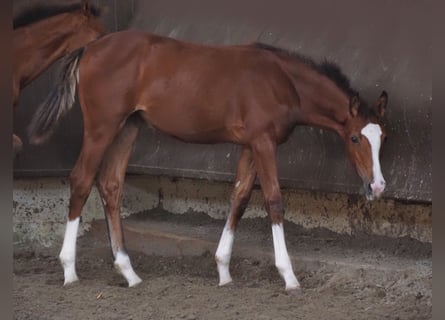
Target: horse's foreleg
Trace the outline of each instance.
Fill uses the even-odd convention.
[[[232,280],[229,270],[229,266],[234,238],[234,233],[238,223],[244,212],[249,201],[256,172],[253,164],[252,153],[249,148],[245,147],[242,151],[238,164],[234,190],[233,191],[231,199],[231,210],[221,236],[215,256],[219,275],[219,285],[221,286],[231,282]]]
[[[120,216],[120,209],[125,173],[133,144],[137,136],[138,130],[138,119],[133,118],[129,118],[126,124],[107,151],[100,169],[98,180],[98,188],[103,201],[103,205],[107,222],[113,256],[115,260],[114,264],[118,271],[124,276],[128,283],[129,287],[135,286],[142,281],[134,271],[131,264],[130,259],[126,251],[124,241]]]
[[[264,197],[266,210],[271,220],[273,240],[275,256],[275,264],[280,274],[283,278],[285,282],[285,286],[286,290],[292,290],[301,288],[293,270],[286,246],[283,226],[284,208],[279,183],[277,174],[276,157],[276,145],[266,136],[264,137],[258,137],[252,147],[254,160]]]
[[[104,152],[114,136],[115,129],[112,131],[108,131],[104,135],[103,131],[98,134],[94,132],[84,134],[84,138],[80,155],[70,175],[70,182],[71,194],[70,198],[68,219],[63,243],[59,258],[64,269],[64,286],[79,279],[78,278],[75,269],[76,241],[81,212],[84,205],[90,193],[98,167],[102,159]]]

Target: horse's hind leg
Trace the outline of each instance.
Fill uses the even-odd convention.
[[[271,221],[275,256],[275,264],[280,274],[283,278],[285,282],[285,286],[286,290],[293,290],[301,288],[292,268],[285,241],[283,225],[284,213],[284,208],[277,174],[276,159],[276,144],[266,135],[257,138],[252,145],[253,155],[255,164],[258,174],[265,201],[265,206]]]
[[[125,174],[132,147],[137,135],[139,128],[139,116],[135,114],[128,119],[122,131],[118,134],[106,153],[100,169],[97,183],[99,191],[103,201],[103,205],[106,217],[108,229],[115,266],[118,270],[127,280],[129,287],[135,286],[142,281],[133,270],[130,260],[125,248],[120,215],[120,208]]]
[[[243,214],[247,206],[251,193],[256,174],[253,162],[252,153],[248,147],[244,147],[241,153],[240,159],[238,163],[235,185],[231,199],[231,210],[221,236],[215,256],[219,275],[219,285],[221,286],[231,282],[232,280],[229,270],[229,266],[234,238],[234,233],[239,221]]]
[[[101,126],[97,126],[95,130],[89,130],[86,126],[83,141],[82,148],[78,159],[70,175],[70,182],[71,194],[70,198],[68,219],[63,243],[59,258],[64,269],[64,286],[79,279],[78,278],[75,269],[75,257],[77,233],[82,209],[90,193],[93,182],[99,165],[106,149],[111,142],[117,130],[118,126],[114,126],[109,125],[106,129]]]

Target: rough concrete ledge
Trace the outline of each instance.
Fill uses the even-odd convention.
[[[342,194],[295,190],[282,190],[286,208],[286,219],[307,229],[324,228],[340,234],[368,234],[395,238],[408,237],[424,242],[432,242],[432,204],[405,203],[390,199],[383,199],[369,203],[361,198]],[[127,176],[122,205],[122,216],[126,217],[132,214],[156,208],[160,208],[174,214],[184,214],[188,212],[203,212],[215,219],[225,219],[229,210],[229,201],[232,188],[231,184],[191,179],[174,179],[146,175],[142,176]],[[67,178],[46,178],[30,179],[14,179],[13,202],[13,223],[14,239],[15,243],[30,242],[49,247],[56,241],[60,243],[64,233],[69,197],[69,184]],[[83,211],[80,235],[90,228],[92,220],[103,219],[102,205],[98,191],[94,187]],[[266,217],[260,189],[255,189],[244,218]]]

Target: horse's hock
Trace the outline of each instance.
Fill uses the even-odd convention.
[[[387,182],[385,198],[375,202],[366,202],[358,193],[360,186],[336,134],[317,129],[297,127],[287,143],[279,147],[278,166],[286,208],[285,219],[307,228],[323,228],[345,234],[366,234],[395,238],[409,237],[424,242],[432,242],[432,198],[431,47],[429,32],[430,21],[427,3],[387,2],[383,11],[379,5],[359,3],[349,0],[330,5],[323,1],[313,1],[302,6],[285,1],[281,3],[267,1],[252,14],[248,6],[254,2],[243,1],[243,6],[234,1],[224,1],[225,5],[195,1],[200,10],[168,1],[122,1],[109,5],[109,1],[96,1],[110,6],[105,20],[109,32],[132,27],[185,40],[209,44],[230,44],[260,41],[300,52],[318,59],[326,57],[337,62],[365,98],[374,98],[385,88],[390,96],[386,127],[388,139],[382,150],[382,171]],[[225,219],[230,207],[229,202],[239,147],[224,144],[213,146],[184,144],[146,127],[139,135],[128,171],[136,175],[127,177],[122,208],[123,216],[156,208],[177,214],[203,212],[216,219]],[[33,241],[44,245],[59,244],[63,236],[69,196],[69,184],[66,177],[78,155],[80,148],[82,127],[79,106],[63,122],[54,138],[44,146],[32,147],[25,140],[21,156],[15,161],[14,210],[14,234],[16,242]],[[53,67],[23,91],[14,124],[15,132],[26,138],[26,128],[39,100],[43,101],[55,80]],[[92,220],[103,219],[102,203],[95,189],[83,211],[81,228],[88,229]],[[256,188],[244,217],[266,217],[261,192]],[[319,17],[323,23],[313,20],[313,16]]]

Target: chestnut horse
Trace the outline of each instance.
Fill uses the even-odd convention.
[[[102,34],[104,30],[99,20],[100,10],[86,1],[76,4],[66,5],[51,5],[39,4],[28,8],[14,18],[13,45],[13,101],[14,111],[17,106],[20,91],[42,73],[56,60],[78,48],[82,47]],[[22,140],[13,133],[13,145],[14,153],[18,153],[22,146]]]
[[[97,174],[97,186],[103,201],[115,265],[131,287],[142,281],[134,272],[124,245],[120,216],[120,207],[125,173],[132,148],[141,123],[145,122],[159,130],[186,142],[195,143],[216,143],[231,142],[242,146],[231,202],[231,208],[215,255],[219,277],[219,285],[224,285],[232,281],[229,268],[235,229],[247,206],[255,179],[258,175],[265,202],[265,207],[271,222],[276,266],[285,283],[285,290],[299,290],[300,285],[293,271],[286,246],[283,228],[284,207],[277,173],[276,150],[278,145],[286,141],[296,125],[308,125],[333,130],[344,140],[349,157],[363,181],[367,198],[372,199],[381,195],[386,185],[379,164],[380,146],[385,134],[380,123],[387,104],[387,94],[383,90],[374,107],[369,107],[350,86],[347,78],[336,65],[326,62],[318,64],[300,55],[260,43],[232,46],[207,46],[185,42],[144,32],[128,30],[107,35],[74,52],[65,60],[60,82],[37,111],[29,128],[30,139],[35,145],[44,142],[53,131],[60,117],[73,105],[76,83],[84,122],[83,143],[79,157],[70,175],[71,193],[66,231],[60,257],[64,270],[65,284],[76,281],[75,260],[76,239],[81,211],[89,194]]]

